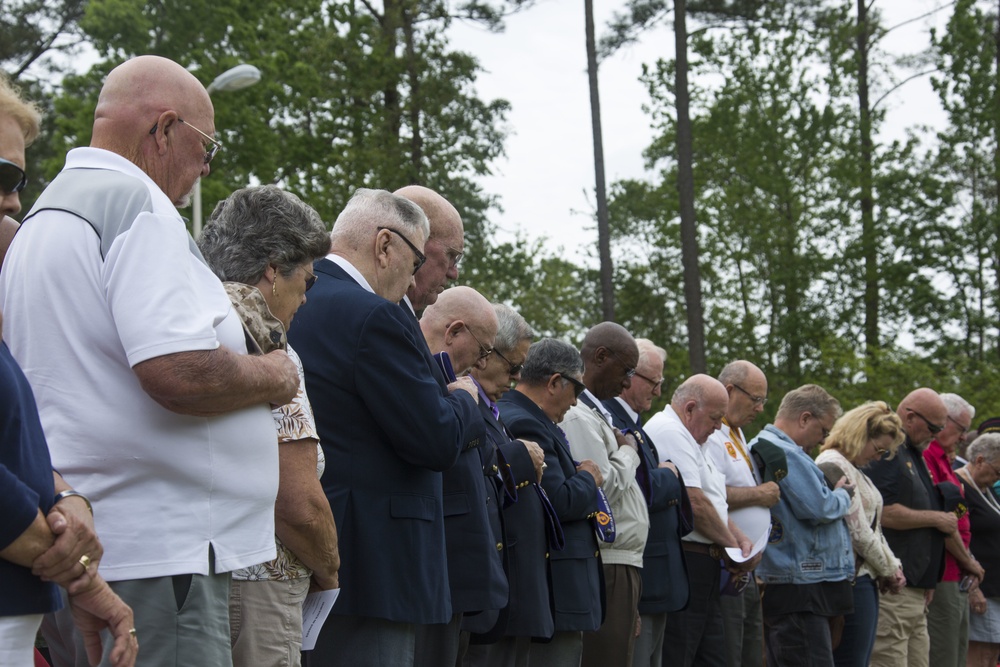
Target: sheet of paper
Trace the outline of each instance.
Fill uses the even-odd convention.
[[[340,593],[340,588],[308,594],[303,605],[303,627],[302,650],[305,651],[314,649],[319,633]]]
[[[754,506],[733,510],[728,514],[732,520],[754,544],[753,550],[750,557],[744,558],[738,548],[726,548],[727,552],[734,562],[743,562],[761,552],[766,545],[770,532],[770,522],[771,518],[770,511],[766,508]]]

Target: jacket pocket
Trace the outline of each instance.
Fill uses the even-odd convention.
[[[468,494],[464,493],[453,493],[449,494],[445,494],[443,498],[443,512],[444,516],[451,516],[467,514],[470,510]]]
[[[390,514],[393,518],[412,519],[419,519],[429,521],[434,521],[437,508],[436,497],[413,494],[393,494],[390,499]]]

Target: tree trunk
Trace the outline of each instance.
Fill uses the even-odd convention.
[[[868,21],[866,0],[857,0],[858,17],[857,24],[858,90],[860,128],[860,200],[862,223],[862,250],[865,269],[864,273],[865,337],[865,351],[871,370],[875,370],[879,345],[879,281],[878,248],[873,209],[873,167],[871,125],[871,114],[868,85],[868,55],[870,28]]]
[[[993,174],[995,181],[994,202],[993,213],[997,243],[994,254],[995,269],[1000,270],[1000,107],[997,106],[1000,102],[1000,0],[998,0],[997,28],[994,35],[995,43],[995,75],[993,94],[993,138],[994,144],[993,167]],[[997,285],[997,302],[1000,303],[1000,285]],[[1000,345],[997,345],[997,355],[1000,356]]]
[[[610,321],[614,319],[613,269],[610,248],[609,218],[606,191],[598,80],[598,66],[596,53],[595,32],[593,13],[593,0],[585,0],[585,21],[586,43],[592,124],[596,187],[598,241],[600,272],[602,314],[603,320]]]
[[[699,254],[694,202],[693,153],[693,139],[689,108],[686,14],[686,0],[677,0],[675,4],[676,84],[678,187],[680,211],[681,242],[685,300],[689,340],[689,361],[692,373],[706,373],[703,311],[699,261]]]

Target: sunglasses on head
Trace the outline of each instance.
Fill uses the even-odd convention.
[[[0,191],[4,196],[22,191],[26,185],[26,176],[25,172],[22,168],[10,161],[0,158]]]

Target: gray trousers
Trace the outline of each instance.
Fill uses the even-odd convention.
[[[725,637],[727,667],[763,667],[763,623],[759,587],[752,576],[743,594],[734,596],[720,595]]]
[[[138,667],[215,667],[232,664],[228,606],[230,574],[225,574],[189,575],[109,582],[110,587],[133,609],[137,637],[140,647]],[[49,614],[43,622],[42,632],[49,646],[53,667],[90,667],[81,636],[75,631],[69,609],[65,607],[59,612]],[[104,650],[101,666],[109,665],[109,655],[113,645],[109,631],[101,634]]]

